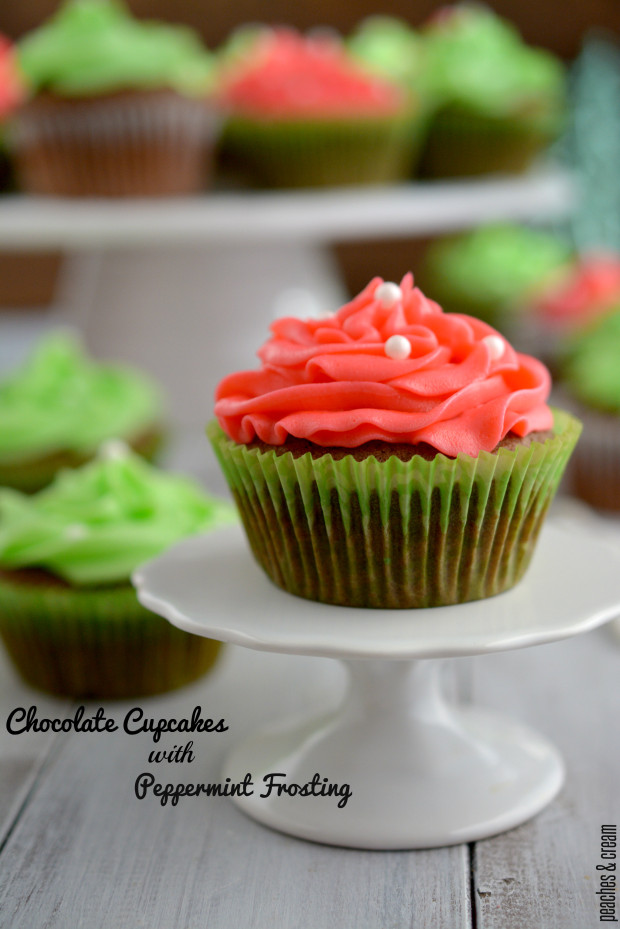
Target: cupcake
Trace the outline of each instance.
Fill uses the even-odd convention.
[[[583,436],[570,467],[573,489],[577,496],[596,508],[620,512],[620,295],[616,307],[594,320],[586,328],[578,329],[564,344],[564,352],[559,368],[561,387],[567,392],[568,401],[584,423]]]
[[[31,497],[9,489],[0,490],[0,635],[20,675],[31,685],[57,695],[95,699],[136,697],[163,692],[194,680],[211,668],[221,644],[185,633],[140,605],[130,580],[133,569],[183,537],[208,530],[236,518],[233,506],[209,497],[187,478],[158,471],[118,441],[105,445],[98,458],[79,469],[60,473],[50,487]]]
[[[521,312],[521,307],[531,294],[548,282],[553,281],[570,266],[573,256],[572,250],[566,242],[558,236],[536,229],[509,223],[496,223],[464,233],[435,240],[426,251],[419,277],[423,287],[432,293],[446,311],[466,313],[480,318],[497,328],[512,334],[519,323],[515,316]]]
[[[430,126],[420,169],[427,176],[460,176],[499,172],[523,172],[535,157],[555,140],[565,124],[566,108],[565,72],[561,62],[547,51],[526,45],[514,27],[486,7],[466,3],[441,10],[424,29],[430,83],[438,99],[438,105]]]
[[[433,107],[433,94],[429,84],[425,45],[420,33],[412,28],[407,22],[396,17],[381,15],[375,15],[366,18],[360,22],[346,40],[346,46],[350,54],[367,68],[406,86],[420,99],[423,109],[428,112]]]
[[[379,183],[408,177],[418,146],[421,124],[419,103],[407,90],[364,69],[347,54],[341,43],[324,37],[305,38],[288,29],[258,31],[247,45],[245,54],[227,56],[219,73],[217,99],[228,114],[222,141],[223,155],[245,172],[254,184],[270,187],[283,186],[287,187]]]
[[[549,364],[555,367],[563,351],[564,342],[613,307],[620,305],[620,256],[612,253],[593,252],[579,257],[534,290],[526,301],[522,315],[525,323],[538,343]]]
[[[125,366],[91,360],[72,336],[63,332],[53,332],[42,340],[22,365],[0,382],[0,483],[25,492],[35,492],[49,483],[61,467],[77,467],[93,456],[101,442],[110,438],[122,438],[147,458],[153,457],[160,445],[163,432],[163,406],[159,389],[141,373]]]
[[[411,274],[398,285],[375,278],[354,300],[324,319],[281,318],[271,326],[272,336],[260,350],[261,369],[231,374],[218,385],[214,419],[207,432],[237,502],[253,554],[275,584],[301,597],[344,606],[391,608],[431,607],[474,600],[500,593],[516,584],[527,568],[545,514],[581,428],[574,416],[546,405],[551,378],[539,360],[517,353],[494,329],[474,317],[446,313],[414,287]]]
[[[67,0],[50,19],[19,42],[19,61],[29,87],[30,98],[17,115],[12,141],[21,184],[27,192],[71,196],[157,196],[193,193],[203,187],[207,178],[217,120],[208,99],[213,61],[195,34],[184,27],[134,20],[121,0]]]

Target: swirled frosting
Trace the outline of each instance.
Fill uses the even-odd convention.
[[[203,94],[209,85],[213,66],[211,57],[195,33],[186,27],[133,19],[122,0],[67,0],[49,20],[23,38],[18,45],[20,65],[33,92],[46,89],[65,96],[84,96],[129,89],[171,88],[186,94]]]
[[[24,364],[0,383],[0,462],[11,463],[69,450],[84,454],[91,454],[104,439],[115,437],[132,439],[160,424],[162,404],[158,389],[141,373],[119,365],[96,362],[87,357],[76,340],[62,332],[55,332],[43,339]]]
[[[480,112],[498,116],[517,114],[532,119],[558,117],[565,105],[565,75],[561,62],[547,51],[526,45],[515,28],[488,8],[469,3],[462,3],[439,11],[427,26],[425,34],[431,84],[448,105],[471,107]]]
[[[268,118],[315,116],[333,117],[363,115],[386,115],[402,111],[407,105],[407,94],[398,86],[367,71],[347,54],[341,44],[332,39],[303,37],[289,29],[278,29],[257,34],[244,61],[233,60],[229,69],[223,67],[218,97],[237,114]]]
[[[158,470],[133,453],[122,443],[114,441],[103,446],[97,459],[79,469],[62,471],[49,487],[31,497],[9,489],[0,490],[0,565],[8,569],[43,567],[75,586],[128,582],[133,570],[141,563],[159,553],[181,538],[211,529],[236,518],[233,505],[209,496],[190,479]]]
[[[552,427],[552,414],[546,403],[550,388],[550,376],[542,362],[517,352],[492,328],[476,318],[445,312],[413,286],[413,275],[406,275],[399,287],[376,278],[355,298],[331,316],[319,319],[282,318],[271,325],[272,336],[258,352],[262,368],[228,375],[217,387],[215,414],[226,435],[242,444],[257,439],[272,445],[283,445],[289,436],[306,439],[321,446],[355,447],[372,440],[413,444],[424,442],[450,457],[462,453],[474,456],[483,450],[492,451],[510,431],[518,436]]]

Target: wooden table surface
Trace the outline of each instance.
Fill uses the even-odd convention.
[[[161,782],[218,782],[223,755],[257,724],[289,714],[323,709],[338,699],[343,683],[340,664],[332,660],[267,654],[228,646],[219,667],[197,684],[163,697],[103,704],[105,716],[119,723],[119,731],[104,733],[8,733],[6,724],[12,709],[36,705],[38,718],[72,717],[78,704],[42,696],[20,682],[3,654],[0,658],[0,700],[3,720],[0,735],[0,929],[302,929],[471,929],[589,929],[599,925],[601,826],[620,820],[620,639],[611,625],[560,643],[446,663],[446,680],[465,682],[471,699],[527,722],[551,739],[563,754],[567,768],[567,781],[558,798],[533,820],[506,833],[477,843],[427,851],[369,852],[324,846],[281,835],[246,818],[226,797],[186,797],[175,806],[162,806],[157,797],[135,798],[134,783],[139,774],[151,770]],[[186,744],[187,737],[167,732],[156,746],[148,733],[124,733],[121,722],[135,704],[151,719],[189,717],[198,705],[204,716],[227,720],[228,732],[193,735],[194,762],[148,764],[149,752]],[[86,704],[86,715],[93,715],[100,703]]]

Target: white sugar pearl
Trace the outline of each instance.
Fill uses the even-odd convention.
[[[500,359],[504,353],[505,349],[505,342],[499,335],[489,335],[484,337],[482,341],[487,347],[491,361],[496,361]]]
[[[102,460],[116,460],[124,458],[129,454],[129,447],[124,441],[117,439],[109,439],[102,443],[102,444],[99,448],[97,457]]]
[[[384,308],[388,308],[394,305],[402,299],[402,292],[400,287],[396,284],[392,282],[384,282],[376,288],[374,295],[375,299],[379,301]]]
[[[411,343],[405,336],[399,335],[393,335],[385,342],[384,346],[385,354],[389,357],[396,360],[403,360],[409,357],[411,350]]]
[[[86,526],[82,524],[77,523],[68,525],[64,531],[65,538],[71,541],[80,541],[87,537],[88,533],[88,530]]]

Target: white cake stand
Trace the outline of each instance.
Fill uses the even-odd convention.
[[[427,848],[476,840],[516,826],[539,812],[558,793],[564,778],[563,762],[554,747],[530,729],[481,708],[448,706],[440,694],[437,658],[474,655],[555,641],[593,628],[620,613],[619,556],[587,532],[567,532],[547,525],[525,580],[511,591],[483,601],[424,610],[369,610],[322,605],[291,596],[272,585],[252,559],[240,529],[234,527],[186,540],[138,570],[133,578],[141,603],[186,631],[261,650],[341,658],[349,669],[349,685],[341,705],[321,717],[280,724],[260,731],[236,748],[226,762],[224,773],[235,784],[250,773],[254,792],[233,800],[243,811],[264,824],[299,837],[330,844],[369,849]],[[331,796],[267,792],[267,775],[276,784],[316,785],[314,792],[334,788]],[[349,785],[352,795],[340,806]]]

